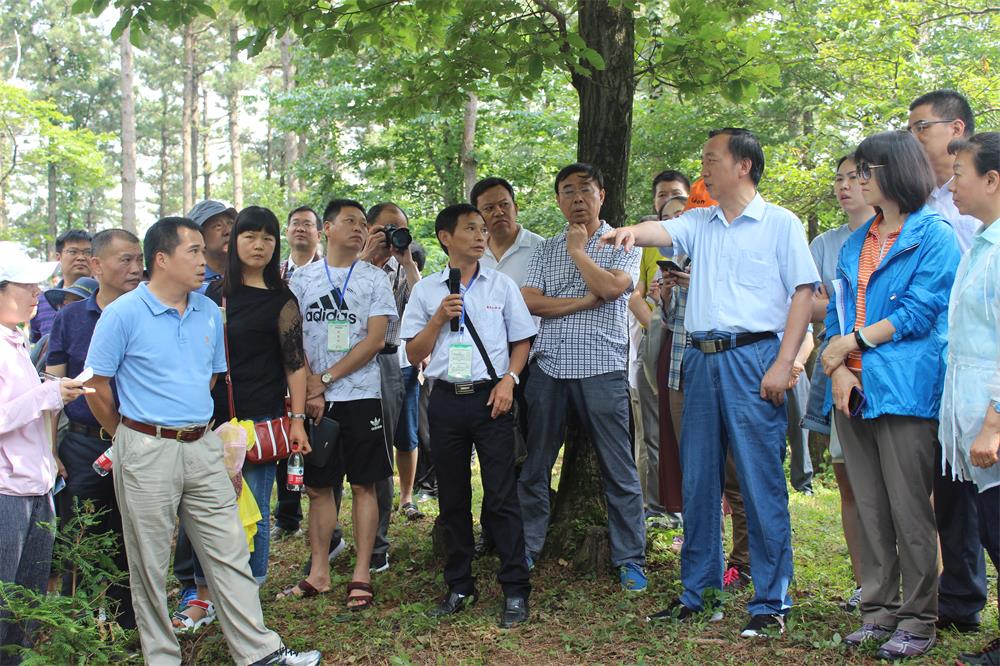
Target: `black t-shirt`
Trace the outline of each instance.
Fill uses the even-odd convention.
[[[286,288],[273,289],[239,286],[226,300],[226,331],[236,416],[242,419],[274,418],[284,413],[284,404],[287,388],[286,373],[300,369],[305,365],[302,337],[302,321],[296,297]],[[231,419],[225,378],[221,377],[212,391],[215,407],[214,420],[218,424]],[[218,304],[222,305],[221,280],[209,287],[207,295]]]

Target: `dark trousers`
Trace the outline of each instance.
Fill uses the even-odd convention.
[[[276,478],[277,488],[277,504],[274,512],[276,525],[284,530],[293,532],[298,530],[303,517],[301,507],[301,491],[291,491],[287,489],[287,459],[283,459],[278,462]]]
[[[128,561],[123,540],[121,513],[116,502],[112,474],[102,478],[93,471],[93,462],[107,449],[109,442],[96,437],[89,437],[79,433],[66,432],[59,446],[59,457],[66,469],[68,476],[66,488],[56,497],[62,506],[61,519],[63,523],[69,521],[75,500],[79,506],[85,501],[92,502],[96,511],[103,512],[92,529],[95,534],[112,532],[117,538],[117,551],[114,556],[115,567],[128,574]],[[136,624],[131,595],[127,582],[123,585],[112,585],[108,591],[108,599],[117,604],[118,622],[125,629],[135,628]],[[72,594],[72,572],[65,572],[63,578],[63,594]]]
[[[990,489],[977,495],[977,505],[979,516],[979,527],[981,540],[995,568],[1000,571],[1000,486],[995,486]],[[1000,579],[998,581],[998,612],[1000,612]]]
[[[479,458],[484,495],[483,507],[500,558],[499,581],[506,597],[527,597],[530,591],[529,575],[525,560],[523,529],[514,470],[513,419],[509,414],[491,418],[491,407],[486,405],[490,393],[488,385],[469,395],[456,395],[450,385],[441,385],[432,393],[428,413],[433,444],[432,454],[438,474],[438,497],[447,553],[444,576],[450,591],[468,595],[475,591],[475,581],[472,570],[474,544],[471,507],[472,499],[470,460],[474,441]]]
[[[934,507],[936,523],[940,538],[943,572],[939,578],[938,599],[938,616],[944,618],[963,619],[978,615],[985,605],[987,598],[987,583],[983,547],[984,543],[981,539],[978,494],[977,486],[970,481],[954,481],[949,465],[942,475],[935,469],[934,484]],[[940,460],[941,451],[939,443],[936,447],[935,460]]]

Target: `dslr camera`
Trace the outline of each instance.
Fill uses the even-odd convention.
[[[404,227],[398,227],[394,225],[387,225],[381,230],[384,235],[386,246],[394,248],[403,253],[409,247],[412,242],[412,236],[409,230]]]

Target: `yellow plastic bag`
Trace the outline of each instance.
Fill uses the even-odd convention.
[[[254,538],[258,530],[257,523],[263,518],[258,505],[249,487],[243,483],[242,490],[239,496],[237,505],[241,523],[244,529],[249,549],[251,553],[254,551]]]

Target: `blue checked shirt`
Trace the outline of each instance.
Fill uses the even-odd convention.
[[[685,328],[684,323],[688,293],[688,289],[675,285],[672,289],[671,303],[663,317],[664,323],[672,333],[672,337],[667,382],[669,388],[680,392],[682,384],[682,365],[685,349],[690,346],[690,340]]]
[[[542,371],[556,379],[578,379],[625,370],[629,343],[627,312],[628,298],[638,279],[641,253],[637,248],[627,252],[599,243],[599,238],[613,228],[603,220],[601,225],[588,241],[586,247],[587,254],[601,267],[607,270],[619,270],[632,276],[632,286],[616,299],[594,308],[559,317],[542,318],[540,330],[533,346],[532,353]],[[539,244],[531,258],[523,287],[539,289],[547,297],[578,298],[586,295],[588,288],[579,270],[567,252],[565,230],[559,234]]]

